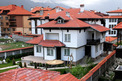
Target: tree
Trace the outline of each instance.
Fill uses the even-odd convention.
[[[35,69],[37,69],[37,64],[35,62],[34,65]]]
[[[13,65],[16,65],[15,60],[14,58],[13,61]]]

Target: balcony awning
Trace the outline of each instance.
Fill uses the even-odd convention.
[[[61,42],[57,40],[44,40],[40,42],[39,45],[46,47],[64,47],[65,45]]]

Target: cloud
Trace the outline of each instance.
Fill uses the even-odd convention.
[[[64,4],[71,7],[79,7],[80,4],[90,5],[97,4],[95,3],[99,4],[105,1],[108,1],[106,0],[31,0],[31,1],[43,3],[56,3],[61,4],[59,3]]]

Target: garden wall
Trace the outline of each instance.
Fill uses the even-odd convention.
[[[114,63],[116,51],[114,51],[106,57],[99,63],[91,70],[83,77],[79,80],[82,81],[98,81],[99,76],[101,76],[111,65],[112,67],[113,62]]]
[[[32,53],[33,51],[33,46],[29,47],[27,47],[14,49],[2,51],[0,51],[0,57],[2,57],[6,58],[8,56],[20,54],[25,53],[30,53],[28,52]]]

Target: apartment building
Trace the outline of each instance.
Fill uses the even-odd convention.
[[[32,15],[32,13],[24,9],[23,4],[21,7],[14,5],[9,5],[7,6],[0,6],[0,12],[1,18],[0,16],[1,25],[1,29],[2,35],[9,35],[13,33],[15,31],[20,31],[24,34],[30,34],[31,32],[31,24],[30,20],[27,19]]]
[[[110,28],[110,32],[109,30],[106,34],[106,36],[117,36],[117,30],[113,30],[113,26],[114,28],[118,23],[122,22],[122,9],[119,9],[115,10],[106,12],[110,15],[108,16],[103,17],[105,18],[105,27]]]
[[[94,59],[104,53],[103,49],[103,45],[105,41],[105,34],[109,29],[103,26],[103,21],[102,23],[103,18],[102,17],[95,14],[94,12],[90,11],[84,10],[84,5],[80,5],[80,8],[74,8],[64,10],[54,14],[48,16],[48,22],[44,24],[42,24],[38,26],[37,27],[39,31],[37,32],[42,36],[33,39],[29,41],[27,41],[27,43],[34,44],[34,56],[43,57],[44,60],[52,60],[57,59],[65,61],[68,61],[68,59],[72,54],[73,58],[73,63],[79,63],[86,55]],[[33,20],[31,21],[33,22]],[[31,24],[33,25],[35,24]]]

